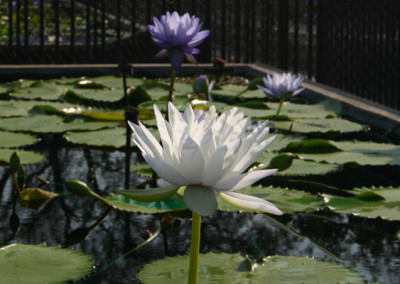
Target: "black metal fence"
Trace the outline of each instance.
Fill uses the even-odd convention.
[[[211,35],[200,47],[202,53],[195,57],[201,62],[211,62],[216,58],[223,58],[226,62],[265,63],[293,72],[394,108],[400,109],[400,39],[400,0],[246,0],[177,0],[173,1],[161,0],[38,0],[0,1],[0,64],[43,64],[98,63],[145,63],[154,62],[153,57],[158,51],[146,29],[146,25],[153,23],[153,16],[159,16],[168,11],[188,12],[197,16],[204,22],[204,29],[211,29]]]

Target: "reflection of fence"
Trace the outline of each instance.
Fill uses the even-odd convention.
[[[265,63],[313,78],[320,82],[346,90],[358,95],[400,109],[398,97],[400,93],[400,18],[396,14],[400,9],[400,1],[394,0],[250,0],[246,1],[234,0],[174,0],[143,1],[127,0],[19,0],[0,1],[1,22],[0,49],[0,64],[73,63],[87,63],[152,62],[157,49],[146,31],[146,24],[152,23],[152,17],[174,10],[195,14],[204,21],[204,28],[213,30],[211,36],[199,47],[202,51],[198,58],[200,62],[210,62],[219,56],[229,62],[254,62]]]

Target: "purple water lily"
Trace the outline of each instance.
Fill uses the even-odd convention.
[[[305,89],[300,87],[304,79],[303,77],[298,77],[294,75],[287,73],[279,74],[268,75],[262,79],[266,87],[260,85],[256,86],[265,93],[278,98],[295,96]]]
[[[181,17],[176,11],[172,13],[168,12],[160,17],[160,20],[154,17],[154,25],[148,25],[148,30],[152,36],[153,41],[161,48],[161,51],[156,54],[156,58],[169,54],[170,61],[172,66],[175,70],[179,69],[184,60],[185,56],[192,62],[196,62],[196,61],[193,55],[197,54],[201,51],[195,47],[203,42],[206,37],[210,34],[210,30],[206,30],[200,31],[203,24],[196,16],[190,16],[187,12]]]

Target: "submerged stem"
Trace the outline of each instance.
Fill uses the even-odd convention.
[[[197,282],[198,275],[199,253],[200,243],[201,221],[201,216],[193,212],[192,215],[192,230],[191,243],[190,262],[189,269],[188,284],[196,284]]]
[[[277,117],[279,115],[282,108],[284,102],[284,98],[282,98],[284,97],[280,98],[280,102],[276,115]]]

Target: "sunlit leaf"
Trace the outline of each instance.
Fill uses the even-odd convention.
[[[58,247],[48,247],[44,245],[13,244],[8,246],[0,248],[0,283],[28,283],[32,284],[53,283],[60,283],[81,278],[86,275],[92,270],[93,262],[90,257],[80,253],[71,249],[62,249]]]
[[[33,151],[21,150],[17,150],[17,151],[21,161],[21,164],[31,164],[40,162],[44,160],[45,156],[39,153]],[[4,164],[8,165],[10,156],[16,151],[15,149],[0,149],[0,164]]]
[[[325,195],[325,206],[338,213],[345,213],[372,218],[380,217],[384,219],[393,220],[400,220],[400,188],[387,187],[385,188],[357,188],[353,191],[358,195],[354,197],[344,197]]]
[[[326,154],[309,154],[303,153],[299,155],[305,159],[317,161],[324,161],[324,162],[340,164],[351,163],[361,165],[400,165],[400,145],[358,141],[335,141],[334,144],[343,151]]]
[[[116,209],[124,211],[133,212],[137,212],[149,214],[169,212],[172,211],[179,211],[186,210],[187,208],[184,202],[183,197],[177,194],[174,195],[168,199],[162,201],[152,202],[143,202],[135,201],[124,196],[120,195],[114,195],[114,194],[105,198],[106,201],[113,205]]]
[[[253,186],[241,190],[236,192],[261,198],[270,202],[277,206],[279,209],[285,213],[312,211],[319,209],[323,206],[323,201],[321,197],[307,193],[303,191],[297,190],[292,190],[287,188],[269,187],[257,186]],[[218,209],[226,211],[243,211],[226,203],[218,198]]]
[[[3,129],[13,131],[20,131],[36,133],[62,133],[71,130],[95,130],[105,128],[118,126],[120,122],[93,121],[87,120],[80,118],[69,121],[63,118],[58,116],[42,115],[33,115],[35,116],[23,117],[18,117],[8,118],[0,120],[0,128]]]
[[[59,100],[63,95],[65,91],[65,88],[57,84],[40,81],[37,81],[30,86],[25,88],[20,88],[14,92],[10,93],[11,96],[18,98],[28,99],[33,100],[33,99],[48,100]]]
[[[64,138],[68,141],[75,144],[81,145],[85,145],[95,147],[99,147],[120,148],[125,146],[126,140],[126,129],[121,127],[116,128],[102,129],[101,130],[80,132],[68,132],[64,134]]]
[[[18,147],[35,144],[35,143],[39,141],[40,140],[36,137],[32,135],[20,133],[14,133],[10,132],[0,131],[0,138],[1,136],[0,143],[0,147]]]
[[[314,259],[314,258],[290,256],[275,256],[265,257],[262,262],[258,263],[254,266],[254,271],[251,271],[250,265],[243,265],[249,262],[247,259],[239,254],[215,253],[208,253],[199,255],[199,270],[198,275],[199,283],[237,284],[254,283],[266,283],[266,278],[268,283],[322,283],[326,284],[349,283],[359,284],[364,283],[363,279],[355,272],[337,263]],[[158,260],[146,265],[137,275],[142,284],[159,283],[169,284],[182,283],[186,283],[188,278],[189,256],[182,256],[168,257],[164,259]]]

